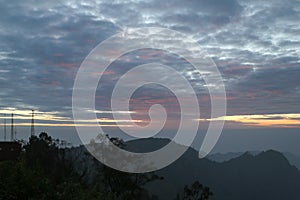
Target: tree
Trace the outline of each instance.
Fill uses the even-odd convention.
[[[94,159],[95,162],[98,167],[98,176],[101,181],[104,185],[104,190],[108,193],[114,194],[117,198],[126,199],[151,199],[144,188],[145,185],[151,181],[163,179],[154,173],[144,173],[140,174],[136,173],[127,173],[116,170],[109,167],[98,162],[98,160]],[[125,149],[126,145],[122,139],[115,137],[111,138],[107,135],[99,135],[98,139],[100,138],[99,142],[105,143],[107,139],[115,145],[119,147]],[[97,146],[97,142],[96,144],[94,140],[92,145]],[[127,159],[127,162],[131,162],[130,158]],[[150,197],[154,199],[157,197]]]
[[[105,200],[158,200],[156,196],[151,196],[145,188],[146,184],[152,181],[163,179],[153,172],[140,174],[134,173],[126,173],[111,168],[104,165],[90,155],[84,147],[76,148],[70,148],[62,147],[59,140],[55,139],[43,132],[38,136],[32,136],[28,143],[24,144],[22,153],[18,159],[13,161],[4,161],[0,162],[0,200],[49,200],[63,200],[67,199],[78,200],[94,200],[98,199]],[[191,185],[191,187],[186,186],[184,189],[184,195],[183,199],[192,200],[207,200],[212,194],[209,188],[202,185],[197,181]],[[112,138],[105,136],[109,141],[121,148],[126,148],[124,141],[118,138]],[[123,162],[132,162],[132,158],[124,158]],[[179,194],[177,199],[180,199]]]
[[[198,182],[200,181],[195,181],[191,186],[191,187],[186,186],[184,187],[184,191],[183,200],[208,200],[213,194],[208,187],[204,186],[203,185]]]
[[[27,144],[24,145],[23,150],[19,158],[15,161],[6,161],[0,162],[0,200],[26,200],[31,199],[36,200],[40,199],[45,200],[50,199],[57,200],[72,199],[76,200],[87,199],[97,199],[93,197],[94,193],[90,186],[80,180],[79,175],[73,170],[74,168],[73,164],[65,157],[65,149],[59,149],[59,140],[54,140],[46,133],[42,133],[38,136],[32,136]]]

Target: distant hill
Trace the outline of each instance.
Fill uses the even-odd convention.
[[[246,152],[229,152],[227,153],[221,153],[209,154],[206,158],[212,161],[219,162],[221,163],[222,162],[228,161],[234,158],[236,158],[240,156]],[[246,151],[252,155],[256,155],[262,152],[260,151]]]
[[[285,157],[289,160],[290,164],[296,166],[300,171],[300,158],[297,156],[293,154],[288,152],[285,152],[283,153]]]
[[[197,180],[211,188],[214,193],[214,198],[224,200],[257,200],[261,199],[266,200],[299,199],[300,195],[300,173],[298,169],[290,164],[286,157],[282,153],[271,150],[252,155],[252,153],[244,153],[230,160],[220,163],[206,159],[198,159],[198,152],[190,147],[183,156],[171,165],[156,172],[165,178],[165,180],[149,184],[148,189],[153,193],[157,195],[162,199],[174,199],[177,193],[182,192],[183,185],[190,184]],[[127,148],[136,152],[143,152],[159,148],[167,144],[170,141],[167,139],[143,139],[127,142]]]
[[[219,163],[231,160],[231,159],[236,158],[245,153],[243,152],[230,152],[226,153],[217,153],[208,155],[206,158],[212,161],[219,162]],[[294,154],[289,152],[283,152],[282,154],[286,157],[290,164],[296,167],[300,170],[300,158]],[[246,151],[249,153],[254,156],[259,154],[263,152],[261,151]]]
[[[285,154],[272,150],[260,152],[233,153],[224,155],[220,154],[201,159],[198,158],[198,153],[194,148],[189,148],[177,161],[163,169],[156,171],[156,174],[164,177],[164,180],[160,180],[149,183],[147,186],[149,192],[156,195],[163,200],[174,200],[177,194],[182,194],[184,186],[192,184],[196,180],[208,187],[213,191],[214,195],[213,199],[230,200],[299,200],[300,194],[300,173],[298,169],[289,162],[285,155],[291,158],[293,156]],[[156,150],[164,146],[171,141],[168,139],[159,139],[149,138],[130,141],[126,142],[126,149],[135,152],[147,152]],[[84,160],[77,160],[79,172],[85,167],[80,167],[82,163],[89,166],[89,177],[93,177],[93,169],[91,158]],[[70,149],[70,155],[77,157],[81,154],[84,155],[86,151],[83,146]],[[293,158],[295,163],[297,159]]]

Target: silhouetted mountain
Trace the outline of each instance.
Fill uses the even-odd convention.
[[[244,153],[242,152],[229,152],[227,153],[223,153],[225,154],[221,153],[209,154],[206,158],[212,161],[219,162],[219,163],[231,160],[231,159],[236,158],[242,155]]]
[[[226,155],[222,158],[221,154],[215,157],[224,162],[216,162],[206,158],[202,159],[198,159],[198,153],[194,148],[189,148],[177,161],[163,169],[156,171],[156,174],[164,177],[164,180],[155,181],[148,184],[146,187],[150,193],[157,195],[159,199],[166,200],[175,199],[177,194],[182,194],[185,185],[189,185],[197,180],[201,183],[209,187],[213,191],[214,195],[213,199],[228,200],[261,200],[280,200],[284,199],[295,200],[300,198],[300,173],[298,169],[292,165],[282,153],[272,150],[265,151],[258,153],[259,152],[234,153]],[[159,139],[149,138],[130,141],[126,142],[126,149],[135,152],[149,152],[159,149],[169,143],[170,139]],[[90,176],[87,177],[93,177],[93,166],[91,166],[91,157],[84,160],[77,160],[79,172],[81,163],[88,165]],[[86,154],[86,150],[82,147],[78,148],[74,148],[70,150],[75,157]]]
[[[214,198],[224,200],[246,200],[261,199],[265,200],[288,199],[292,200],[300,198],[300,173],[298,169],[290,164],[284,155],[278,152],[271,150],[259,153],[257,156],[250,153],[245,153],[237,157],[225,162],[219,163],[206,159],[198,159],[198,153],[194,149],[189,148],[184,155],[171,165],[158,171],[157,174],[166,178],[162,181],[154,182],[148,185],[148,189],[153,193],[157,195],[162,199],[174,199],[177,193],[181,193],[184,186],[198,180],[205,185],[209,186],[214,193]],[[127,148],[139,152],[144,152],[150,150],[157,149],[170,141],[166,139],[143,139],[131,141],[127,143]]]
[[[289,160],[290,164],[295,166],[296,167],[300,170],[300,158],[297,156],[293,154],[288,152],[285,152],[283,153],[285,157]]]
[[[206,158],[212,161],[219,162],[223,162],[231,160],[231,159],[236,158],[242,155],[244,153],[242,152],[229,152],[227,153],[217,153],[208,155]],[[288,152],[281,153],[286,157],[290,164],[300,169],[300,158],[294,154],[289,152]],[[248,151],[249,153],[253,155],[257,155],[263,151]]]
[[[206,158],[212,161],[219,162],[223,162],[228,161],[234,158],[236,158],[242,155],[243,154],[245,153],[243,152],[230,152],[226,153],[221,153],[209,154]],[[246,151],[252,155],[256,155],[262,152],[260,151]]]

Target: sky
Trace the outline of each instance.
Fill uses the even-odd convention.
[[[218,67],[226,89],[227,115],[211,118],[210,98],[203,76],[193,71],[185,61],[169,53],[154,49],[145,49],[123,55],[111,64],[105,73],[101,74],[103,83],[99,83],[96,95],[96,110],[86,110],[86,112],[96,112],[99,124],[108,132],[114,130],[118,124],[125,127],[133,123],[144,125],[150,122],[148,112],[151,105],[159,103],[163,105],[168,113],[168,119],[165,127],[169,132],[177,128],[180,111],[175,95],[166,88],[156,85],[148,85],[137,90],[130,101],[130,112],[124,110],[112,111],[109,106],[113,85],[120,76],[137,65],[156,62],[171,66],[189,80],[197,95],[202,116],[197,119],[205,127],[208,122],[225,119],[225,129],[248,129],[265,128],[282,130],[300,128],[300,23],[300,1],[296,0],[281,1],[277,0],[264,1],[260,0],[249,1],[239,0],[188,0],[161,1],[155,0],[97,1],[88,0],[83,2],[67,0],[61,2],[49,1],[8,1],[0,0],[0,117],[2,126],[5,118],[9,121],[9,114],[15,113],[15,126],[21,130],[29,132],[31,116],[31,110],[35,109],[35,123],[38,130],[50,131],[60,126],[66,133],[74,131],[72,111],[72,96],[74,81],[80,66],[88,54],[99,44],[112,36],[130,28],[153,27],[166,28],[186,34],[197,42]],[[121,115],[132,114],[132,120],[115,120],[112,115],[115,111]],[[92,126],[93,122],[81,120],[81,126]],[[161,73],[162,77],[175,81],[167,74]],[[137,76],[147,76],[146,72]]]

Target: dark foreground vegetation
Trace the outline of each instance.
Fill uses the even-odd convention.
[[[42,133],[38,136],[32,136],[28,143],[23,143],[21,155],[15,160],[0,161],[0,200],[83,200],[92,200],[96,199],[101,200],[138,200],[159,199],[155,195],[151,195],[146,189],[145,185],[154,181],[158,183],[164,178],[153,173],[141,174],[132,174],[117,171],[103,165],[93,158],[85,151],[76,152],[73,148],[60,147],[60,141],[52,138],[45,133]],[[182,188],[182,193],[177,195],[177,199],[190,199],[203,200],[208,199],[213,195],[209,188],[204,186],[197,181]],[[124,145],[123,141],[116,138],[109,138],[119,145]]]

